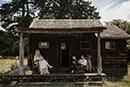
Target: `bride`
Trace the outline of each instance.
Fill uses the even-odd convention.
[[[48,63],[44,58],[44,56],[43,58],[40,52],[40,50],[36,50],[35,53],[34,59],[34,63],[37,65],[39,65],[40,74],[49,74],[48,67],[51,68],[52,68],[54,67],[49,64]]]

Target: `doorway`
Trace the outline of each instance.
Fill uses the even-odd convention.
[[[60,37],[60,42],[59,40],[60,44],[60,67],[64,67],[65,68],[70,67],[70,60],[71,62],[70,53],[70,38],[68,37]]]

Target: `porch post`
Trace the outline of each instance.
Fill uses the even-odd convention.
[[[100,36],[100,32],[98,32],[97,35],[97,57],[98,57],[97,61],[98,59],[97,64],[97,73],[100,74],[102,73],[102,62],[101,53],[101,49]]]
[[[19,75],[24,75],[23,71],[24,59],[24,48],[23,37],[23,33],[21,31],[20,35],[19,48],[19,60],[20,64],[19,69]]]

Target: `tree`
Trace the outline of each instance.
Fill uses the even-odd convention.
[[[0,44],[1,42],[0,47],[0,55],[5,56],[18,56],[19,50],[19,38],[17,36],[13,36],[13,35],[7,32],[0,31]],[[25,43],[24,44],[25,49],[24,47],[25,51],[25,56],[27,56],[27,52],[28,42],[26,38],[24,40]]]
[[[7,32],[0,31],[0,44],[1,42],[0,49],[0,55],[9,56],[9,55],[13,55],[12,52],[12,46],[14,43],[14,42],[18,40],[18,38],[13,36]]]
[[[91,6],[91,2],[82,0],[46,0],[49,2],[47,2],[43,5],[39,5],[39,9],[40,9],[38,16],[41,18],[46,18],[44,19],[48,18],[51,19],[49,18],[58,19],[99,19],[100,17],[98,12],[96,12],[96,8],[93,6]]]
[[[16,32],[15,33],[15,28],[16,26],[27,27],[29,26],[32,20],[31,13],[29,9],[29,5],[28,0],[12,0],[11,2],[3,4],[2,5],[0,8],[0,14],[2,23],[3,21],[2,27],[9,31],[11,34],[15,34]]]

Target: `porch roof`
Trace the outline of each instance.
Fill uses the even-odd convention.
[[[37,19],[39,20],[34,20],[31,24],[29,28],[17,28],[18,33],[19,32],[28,33],[80,33],[95,32],[100,32],[104,30],[105,28],[100,21],[101,20],[93,19]]]
[[[101,33],[101,38],[103,39],[107,38],[105,39],[126,39],[130,38],[130,35],[126,33],[126,32],[114,25],[107,25],[106,28],[107,29],[102,32]]]

